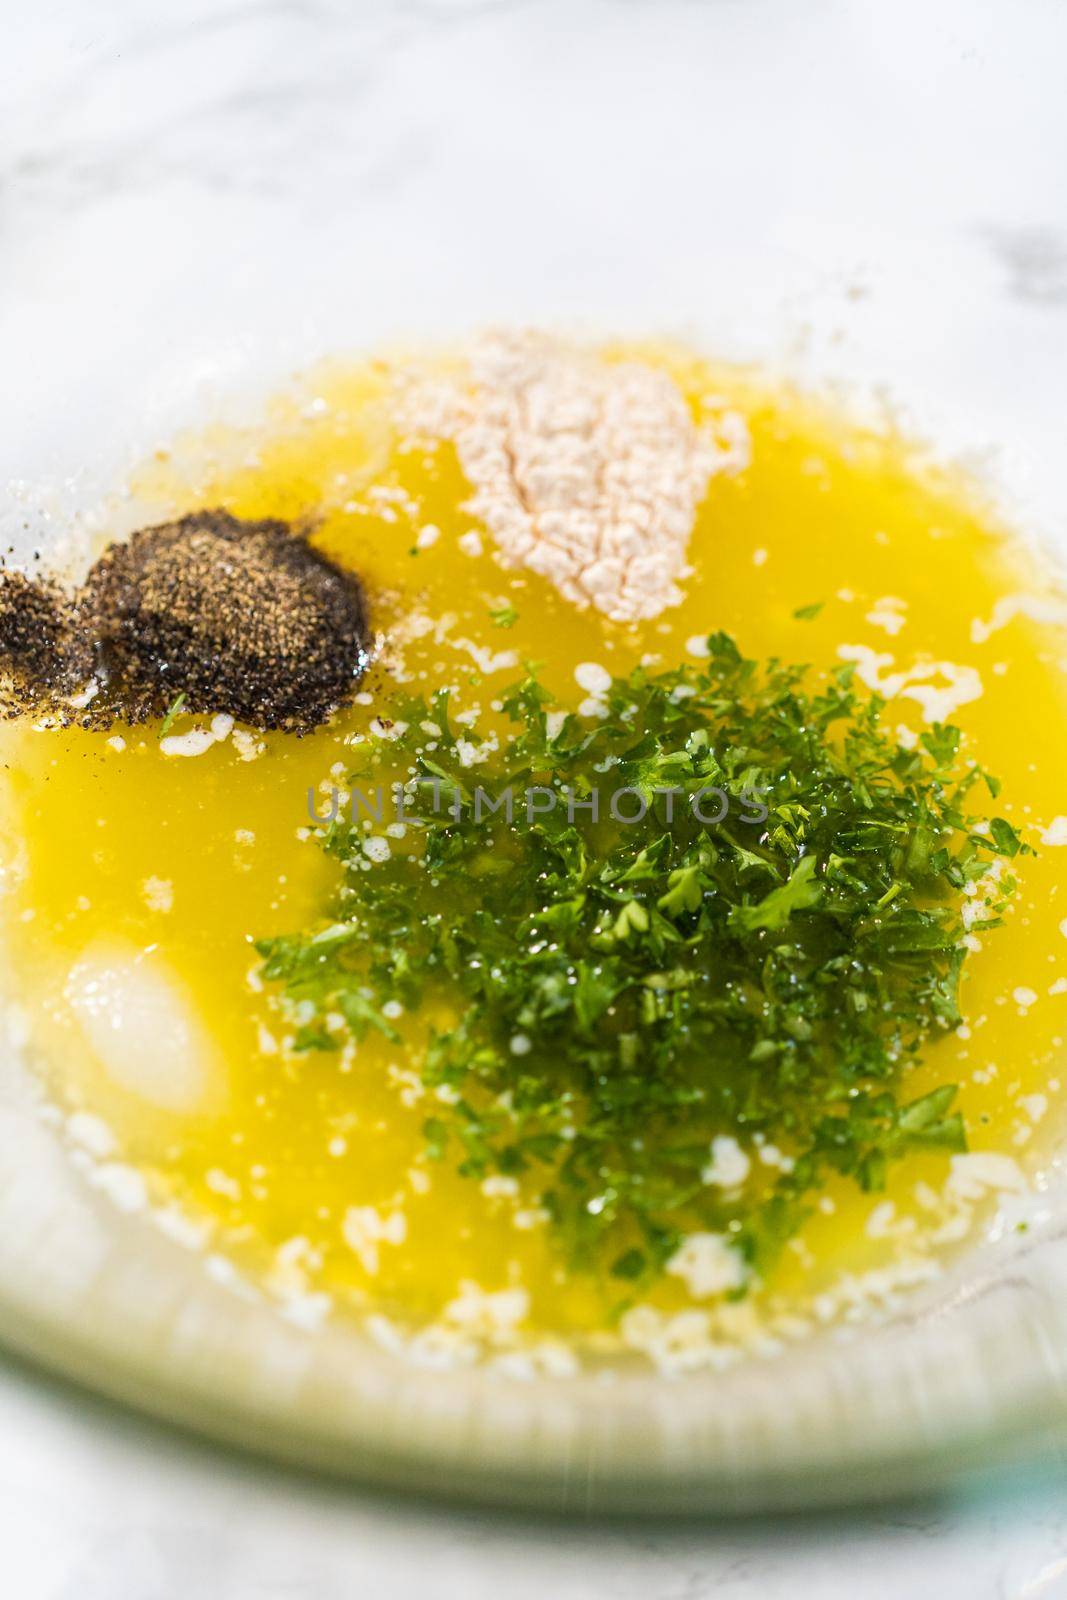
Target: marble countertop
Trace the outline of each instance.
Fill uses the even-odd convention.
[[[995,439],[1032,491],[1037,515],[1062,517],[1063,372],[1067,369],[1067,101],[1061,92],[1067,21],[1063,1],[873,0],[338,0],[45,0],[33,7],[0,0],[0,533],[17,535],[104,490],[147,442],[230,393],[245,393],[328,350],[512,319],[696,335],[730,356],[774,356],[892,384],[959,449]],[[698,1525],[560,1523],[396,1500],[283,1474],[181,1438],[15,1365],[0,1365],[0,1572],[16,1600],[347,1600],[348,1596],[589,1600],[749,1600],[919,1597],[1030,1600],[1067,1594],[1067,1469],[1049,1461],[981,1484],[959,1497],[856,1514]]]
[[[184,1438],[26,1371],[0,1366],[0,1527],[5,1593],[22,1600],[349,1600],[362,1595],[402,1600],[625,1600],[858,1600],[1057,1600],[1067,1593],[1067,1463],[1049,1463],[992,1480],[948,1502],[916,1501],[862,1513],[701,1523],[559,1521],[398,1500],[277,1471]]]

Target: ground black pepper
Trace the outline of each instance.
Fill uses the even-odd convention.
[[[9,713],[45,707],[62,717],[102,726],[114,721],[139,722],[163,714],[180,693],[186,711],[228,714],[259,729],[311,730],[351,696],[369,661],[366,608],[358,579],[310,545],[305,537],[282,521],[243,521],[222,510],[206,510],[139,532],[103,551],[78,592],[66,593],[52,582],[12,571],[0,573],[0,667],[11,679],[6,698]],[[87,708],[74,710],[68,700],[94,676],[99,686]]]

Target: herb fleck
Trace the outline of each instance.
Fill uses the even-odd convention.
[[[183,692],[178,694],[168,707],[159,730],[159,739],[166,737],[184,706],[188,696]]]

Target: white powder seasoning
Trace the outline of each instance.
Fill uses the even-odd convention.
[[[617,621],[651,618],[682,599],[678,581],[686,574],[686,554],[697,508],[713,475],[745,467],[750,446],[743,419],[730,412],[718,420],[717,435],[695,423],[684,397],[667,372],[633,361],[613,363],[536,331],[489,335],[475,345],[462,370],[444,375],[411,371],[398,375],[398,418],[414,435],[453,439],[462,468],[475,491],[465,508],[485,523],[505,564],[542,573],[569,601],[596,607]]]

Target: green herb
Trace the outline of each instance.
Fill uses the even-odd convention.
[[[962,1151],[966,1139],[952,1084],[909,1100],[909,1068],[959,1023],[958,988],[966,950],[960,913],[966,889],[999,857],[1029,850],[1002,818],[981,830],[961,806],[980,769],[961,761],[958,730],[934,726],[908,751],[881,727],[882,700],[860,693],[847,666],[812,688],[804,669],[745,660],[727,635],[711,635],[707,663],[655,675],[641,669],[612,682],[604,720],[548,722],[549,694],[530,674],[502,699],[515,731],[494,761],[476,769],[484,793],[515,793],[514,823],[483,808],[450,726],[447,693],[397,709],[408,730],[391,747],[408,772],[406,844],[366,871],[362,831],[341,818],[322,833],[322,845],[343,867],[343,882],[321,930],[260,943],[266,978],[281,982],[304,1050],[329,1048],[338,1016],[357,1037],[371,1028],[396,1036],[382,1009],[392,1000],[406,1008],[402,1034],[427,1088],[450,1091],[425,1128],[429,1152],[475,1178],[494,1170],[524,1176],[573,1262],[635,1287],[655,1276],[690,1230],[714,1229],[734,1241],[754,1273],[765,1276],[833,1173],[878,1189],[889,1163],[917,1150]],[[747,1149],[773,1143],[790,1158],[777,1172],[758,1161],[737,1193],[704,1181],[713,1136],[729,1132]],[[624,788],[648,807],[640,820],[625,826],[608,816],[608,796]],[[711,787],[727,799],[720,822],[701,822],[691,802]],[[427,1000],[455,1018],[435,1031],[421,1019]],[[419,723],[431,719],[443,731],[430,758]],[[534,785],[542,802],[526,821],[522,795]]]
[[[813,620],[820,614],[824,606],[825,602],[821,601],[803,606],[794,611],[793,615],[796,620],[808,621]]]
[[[498,608],[490,610],[489,615],[494,625],[503,628],[512,628],[518,619],[518,612],[512,604],[507,604]]]
[[[181,712],[186,702],[187,696],[185,692],[181,692],[175,698],[168,708],[163,719],[159,733],[159,739],[166,737],[178,716]]]

